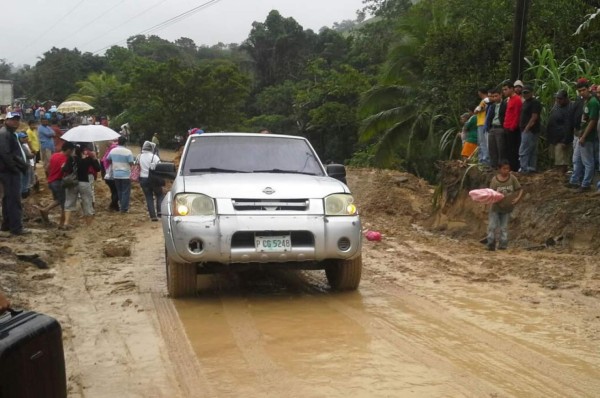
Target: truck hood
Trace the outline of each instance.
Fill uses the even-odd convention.
[[[295,174],[253,173],[240,173],[232,174],[210,173],[181,177],[183,185],[178,191],[201,193],[213,198],[262,199],[298,199],[321,198],[336,193],[350,193],[348,186],[330,177]]]

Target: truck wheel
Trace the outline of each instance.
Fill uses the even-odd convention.
[[[196,291],[196,266],[193,264],[188,264],[178,263],[166,256],[167,268],[167,287],[170,298],[178,298],[193,295]]]
[[[356,290],[360,284],[362,269],[362,257],[360,256],[350,260],[333,260],[328,264],[327,264],[325,269],[328,282],[332,289],[341,291],[346,290]]]

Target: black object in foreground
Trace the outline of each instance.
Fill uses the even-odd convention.
[[[57,320],[45,315],[29,311],[11,311],[0,318],[0,397],[5,398],[63,398],[67,396],[66,376],[61,327]]]

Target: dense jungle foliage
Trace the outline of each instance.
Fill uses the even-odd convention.
[[[7,60],[0,61],[0,79],[14,79],[16,96],[38,101],[80,99],[91,103],[98,115],[110,115],[114,127],[128,121],[136,134],[145,136],[157,131],[165,143],[194,126],[210,131],[255,131],[263,127],[278,133],[303,135],[309,138],[323,159],[358,165],[401,168],[430,179],[436,175],[434,161],[449,158],[460,113],[477,106],[477,88],[494,86],[509,76],[515,0],[365,0],[354,21],[342,21],[316,32],[303,28],[297,21],[274,10],[261,22],[254,22],[246,40],[240,44],[197,46],[192,39],[183,37],[173,42],[154,36],[135,36],[128,39],[126,47],[113,46],[100,56],[64,48],[51,48],[33,65],[16,68]],[[600,70],[592,60],[600,59],[600,26],[594,17],[598,5],[596,1],[573,0],[532,0],[528,20],[526,81],[533,83],[547,108],[551,106],[553,92],[562,87],[573,91],[572,84],[580,75],[600,81]]]

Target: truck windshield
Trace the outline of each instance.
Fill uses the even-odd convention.
[[[325,176],[321,165],[310,146],[304,140],[270,136],[245,136],[240,134],[233,136],[214,136],[206,135],[192,139],[186,153],[183,168],[183,175],[191,175],[201,173],[278,173],[303,174]]]

